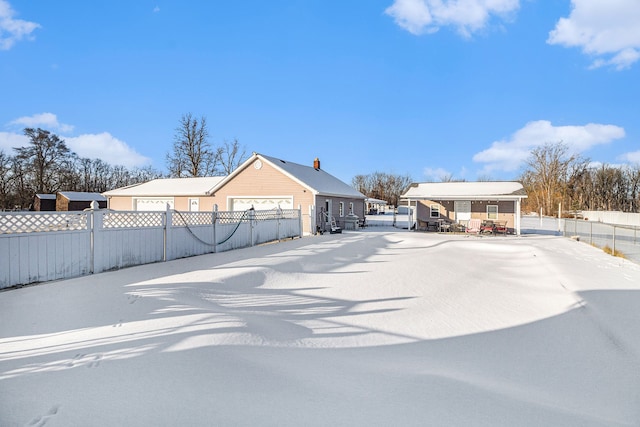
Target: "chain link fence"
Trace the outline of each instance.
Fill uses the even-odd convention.
[[[633,262],[640,263],[640,227],[628,225],[618,225],[580,219],[560,219],[548,217],[528,216],[523,216],[521,223],[522,234],[537,234],[563,236],[569,238],[573,238],[582,242],[601,248],[606,251],[623,257]]]

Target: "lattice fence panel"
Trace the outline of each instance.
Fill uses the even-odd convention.
[[[163,227],[165,212],[110,212],[104,214],[103,225],[104,228],[133,228],[156,227]]]
[[[39,232],[63,231],[88,230],[88,217],[86,213],[69,213],[65,212],[47,213],[31,212],[29,213],[12,213],[0,214],[0,234],[24,233]]]
[[[213,221],[213,212],[186,212],[174,211],[172,217],[172,226],[191,226],[212,225]]]
[[[217,221],[221,224],[226,224],[237,223],[243,221],[248,221],[249,218],[246,211],[225,211],[223,212],[217,212],[216,215]]]

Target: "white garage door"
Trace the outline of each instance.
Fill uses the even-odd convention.
[[[279,207],[282,209],[293,209],[293,197],[234,197],[229,199],[229,204],[230,210],[237,211],[243,211],[253,207],[256,210],[266,210],[275,209]]]
[[[135,198],[134,201],[134,210],[139,211],[165,211],[167,208],[168,203],[171,209],[175,208],[174,207],[174,198]]]

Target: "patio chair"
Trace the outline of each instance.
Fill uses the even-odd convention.
[[[505,235],[507,234],[508,230],[506,221],[495,222],[494,233],[499,233]]]
[[[495,225],[493,221],[491,220],[486,220],[481,224],[480,229],[480,233],[487,233],[494,234]]]
[[[476,218],[471,218],[473,219],[470,219],[466,228],[466,233],[479,234],[481,225],[481,220]]]
[[[420,219],[417,219],[417,230],[422,231],[427,231],[428,229],[428,222]]]

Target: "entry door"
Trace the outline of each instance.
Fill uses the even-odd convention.
[[[471,219],[471,201],[455,201],[454,203],[455,217],[456,221],[467,221]]]
[[[332,215],[333,217],[332,210],[332,200],[328,199],[326,199],[325,204],[325,208],[328,215],[326,219],[329,223],[331,220]]]

